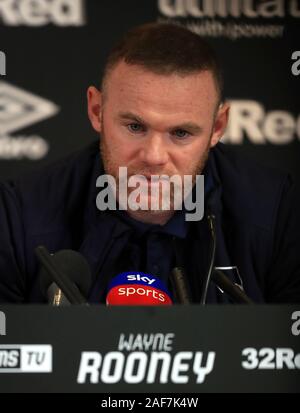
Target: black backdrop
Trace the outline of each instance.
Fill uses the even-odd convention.
[[[99,85],[99,76],[106,54],[115,40],[125,31],[131,27],[144,22],[169,20],[178,22],[205,36],[214,46],[223,64],[225,81],[225,96],[233,103],[230,123],[224,142],[265,164],[289,171],[300,181],[300,68],[296,60],[292,60],[292,53],[300,49],[300,0],[144,0],[0,0],[0,50],[6,55],[6,75],[0,75],[0,179],[17,176],[63,156],[97,138],[88,121],[86,113],[86,89],[91,84]],[[293,63],[295,74],[291,73]]]

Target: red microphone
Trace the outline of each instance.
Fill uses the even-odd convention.
[[[172,305],[171,295],[167,289],[159,279],[149,274],[134,271],[132,272],[127,272],[119,274],[110,282],[106,299],[106,305],[112,305]]]

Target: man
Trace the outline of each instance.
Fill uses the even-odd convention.
[[[184,268],[192,302],[199,302],[203,294],[211,256],[211,232],[206,218],[209,212],[215,215],[217,244],[214,266],[220,267],[230,280],[241,285],[249,297],[256,302],[300,302],[299,222],[291,201],[292,187],[289,177],[239,158],[219,142],[225,130],[229,114],[229,106],[222,101],[222,81],[217,62],[211,49],[200,37],[178,26],[166,24],[148,24],[131,30],[111,52],[106,65],[100,91],[94,87],[88,88],[88,114],[93,127],[100,136],[100,147],[94,144],[85,150],[44,170],[40,176],[3,185],[1,190],[0,213],[0,302],[41,302],[45,300],[40,287],[37,261],[33,251],[37,246],[43,244],[52,252],[67,248],[79,251],[88,261],[92,274],[92,283],[88,297],[89,302],[105,302],[109,280],[120,272],[136,270],[150,273],[160,278],[167,284],[173,267],[179,264]],[[184,181],[184,177],[191,176],[195,192],[197,176],[203,172],[205,178],[205,208],[203,220],[187,222],[185,208],[177,210],[175,190],[171,191],[169,208],[162,207],[164,197],[163,182],[174,176]],[[138,202],[158,201],[158,208],[136,208],[136,204],[122,203],[119,190],[122,184],[119,173],[122,166],[127,168],[127,184],[132,177],[141,176],[145,178],[145,190],[139,193]],[[108,175],[116,181],[115,194],[119,210],[100,211],[97,201],[97,177]],[[231,303],[230,298],[210,282],[206,298],[207,303]],[[128,186],[125,196],[129,199],[135,189]],[[152,181],[152,176],[163,177]]]

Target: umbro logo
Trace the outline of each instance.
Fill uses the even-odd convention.
[[[55,104],[45,99],[28,92],[22,89],[16,87],[4,81],[0,81],[0,136],[28,126],[32,124],[48,118],[56,114],[59,109]]]
[[[41,137],[36,135],[30,136],[9,136],[13,132],[49,118],[55,115],[60,110],[57,105],[46,99],[28,92],[5,81],[0,81],[0,158],[5,159],[17,159],[28,158],[34,160],[44,158],[49,149],[47,141]]]

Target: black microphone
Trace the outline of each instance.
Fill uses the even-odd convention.
[[[171,240],[173,241],[173,245],[175,253],[176,265],[171,271],[170,278],[171,283],[174,294],[175,302],[181,304],[190,304],[192,300],[191,299],[191,295],[187,283],[186,279],[186,275],[183,268],[182,255],[180,251],[179,240],[175,237]]]
[[[83,256],[78,252],[71,250],[61,250],[52,255],[48,251],[44,246],[40,246],[35,249],[35,252],[42,266],[40,277],[40,281],[41,289],[44,294],[48,298],[48,302],[55,306],[75,304],[87,304],[85,297],[88,295],[89,290],[91,283],[91,275],[89,265]]]
[[[215,215],[211,213],[210,209],[208,208],[207,218],[209,229],[211,235],[210,248],[209,267],[206,275],[204,280],[203,287],[200,299],[200,303],[201,305],[205,305],[207,296],[208,288],[212,274],[213,269],[215,260],[216,249],[217,239],[216,232]]]
[[[207,216],[209,228],[211,236],[210,259],[208,272],[206,276],[204,286],[201,297],[200,302],[203,306],[205,304],[207,295],[208,287],[211,278],[219,288],[225,292],[237,303],[251,304],[254,303],[245,293],[242,288],[230,281],[226,275],[222,272],[214,267],[217,239],[216,230],[215,215],[211,213],[210,208]]]
[[[212,273],[211,278],[219,288],[228,294],[236,303],[247,304],[252,304],[254,303],[245,293],[241,287],[236,284],[235,284],[221,271],[215,268]]]
[[[40,275],[41,287],[41,289],[44,296],[46,296],[47,300],[48,303],[53,306],[67,306],[71,305],[70,301],[66,298],[65,294],[62,291],[57,285],[56,283],[52,282],[49,287],[45,289],[44,285],[42,280],[45,280],[45,271],[43,268]]]
[[[190,304],[191,302],[189,291],[188,291],[186,283],[185,275],[182,268],[180,267],[176,267],[172,269],[170,277],[173,290],[174,291],[175,301],[180,304]]]

